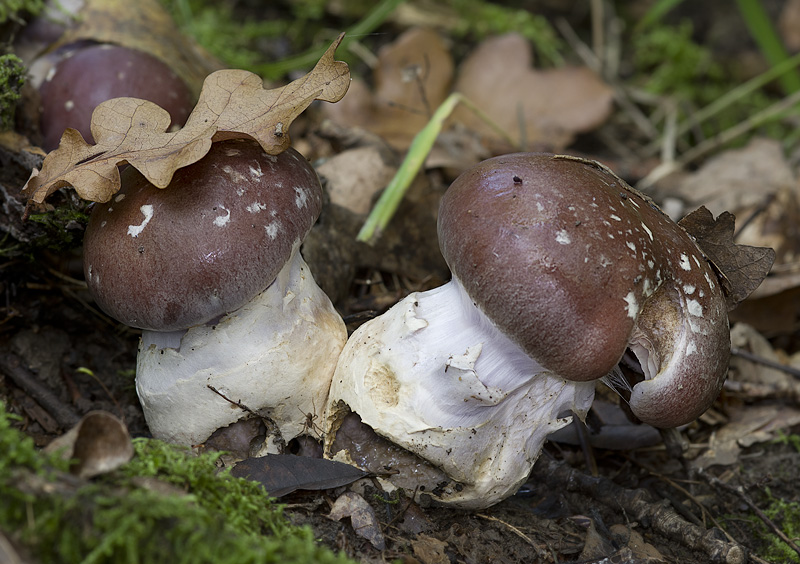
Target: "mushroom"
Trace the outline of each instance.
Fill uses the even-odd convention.
[[[300,243],[321,212],[322,190],[314,170],[301,155],[291,148],[276,156],[268,155],[252,139],[215,142],[203,160],[177,171],[166,190],[156,188],[131,166],[122,172],[122,189],[110,202],[96,205],[87,227],[84,246],[85,279],[96,302],[107,314],[130,326],[143,329],[137,362],[136,386],[148,425],[154,437],[181,444],[199,445],[216,430],[249,415],[236,406],[236,402],[274,424],[276,442],[285,442],[306,432],[308,414],[323,408],[336,360],[347,336],[343,321],[316,283],[299,252]]]
[[[42,146],[47,152],[57,148],[62,134],[66,128],[70,127],[78,130],[86,141],[93,142],[90,126],[92,113],[100,103],[113,98],[126,96],[144,99],[154,102],[168,111],[173,125],[183,125],[194,105],[192,94],[184,82],[164,62],[145,52],[117,45],[88,43],[84,41],[63,49],[54,55],[56,62],[48,59],[39,65],[51,65],[40,86]]]
[[[430,291],[412,293],[383,315],[359,327],[343,350],[333,380],[325,417],[326,456],[349,460],[357,448],[337,442],[337,430],[351,412],[376,433],[444,472],[450,481],[436,484],[417,482],[402,469],[389,479],[394,485],[434,491],[433,501],[473,508],[486,507],[513,493],[526,478],[547,435],[568,423],[568,410],[583,418],[593,399],[595,381],[612,373],[628,348],[638,358],[646,379],[633,387],[629,405],[642,422],[669,428],[692,421],[711,405],[723,384],[730,350],[727,307],[713,269],[690,236],[646,198],[598,163],[564,156],[519,153],[492,158],[463,173],[453,182],[441,201],[438,223],[441,251],[453,274],[450,283]]]

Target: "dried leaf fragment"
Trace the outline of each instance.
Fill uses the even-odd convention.
[[[700,207],[678,222],[687,232],[695,238],[698,245],[708,257],[724,278],[721,281],[726,292],[726,300],[729,310],[734,308],[758,287],[770,271],[775,258],[775,251],[767,247],[755,247],[736,244],[733,239],[735,219],[731,213],[723,212],[715,220],[710,211],[704,207]]]
[[[576,134],[589,131],[603,123],[611,113],[614,92],[594,72],[584,67],[567,67],[541,70],[533,68],[530,45],[523,36],[514,33],[488,39],[476,48],[462,64],[455,88],[487,114],[519,144],[528,147],[544,147],[557,152],[568,145]],[[496,138],[496,133],[479,118],[465,108],[454,111],[454,120],[484,135],[489,139]]]
[[[47,156],[40,171],[34,169],[22,192],[29,198],[29,204],[41,204],[53,192],[64,186],[73,186],[81,198],[105,203],[121,188],[117,165],[131,164],[158,188],[166,188],[176,170],[198,161],[207,153],[214,141],[237,138],[254,138],[268,154],[279,154],[290,145],[288,129],[292,121],[316,99],[331,102],[341,100],[349,85],[349,70],[346,63],[334,60],[334,54],[344,35],[340,35],[308,74],[280,88],[266,90],[260,77],[245,70],[219,70],[206,78],[197,104],[182,129],[172,132],[167,131],[170,121],[168,112],[153,103],[133,98],[116,98],[100,104],[93,113],[91,129],[97,145],[87,144],[76,130],[66,129],[58,148]]]
[[[134,451],[127,428],[122,421],[110,413],[102,411],[94,411],[86,414],[70,431],[51,442],[46,448],[45,452],[60,452],[64,458],[75,459],[69,471],[82,478],[89,478],[112,471],[126,463],[133,457]]]
[[[352,526],[356,534],[366,539],[378,550],[385,550],[385,539],[380,527],[375,511],[361,496],[354,492],[344,492],[334,503],[328,518],[335,521],[339,521],[345,517],[350,517]]]

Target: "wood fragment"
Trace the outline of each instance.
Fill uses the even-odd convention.
[[[46,387],[39,382],[35,375],[23,366],[18,356],[3,350],[0,354],[0,370],[56,419],[63,428],[72,428],[81,418],[72,407],[64,403]]]
[[[615,509],[621,509],[632,519],[660,534],[679,542],[690,549],[705,553],[710,562],[724,564],[744,564],[747,560],[747,554],[744,548],[737,543],[728,541],[720,530],[716,528],[705,529],[688,522],[676,513],[667,500],[657,501],[645,489],[628,489],[621,487],[606,477],[592,477],[553,459],[548,456],[541,456],[533,468],[530,480],[546,484],[550,487],[589,496]]]

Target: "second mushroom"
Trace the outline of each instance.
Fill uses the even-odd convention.
[[[637,357],[645,378],[631,389],[629,404],[636,417],[657,427],[673,427],[692,421],[712,404],[724,382],[730,350],[727,307],[713,268],[690,236],[647,199],[601,165],[587,160],[547,154],[514,154],[489,159],[458,177],[442,199],[439,217],[440,248],[454,276],[447,285],[425,292],[411,294],[383,315],[363,325],[352,336],[341,355],[330,392],[325,424],[326,455],[387,473],[392,484],[432,496],[432,501],[476,508],[488,506],[512,494],[526,479],[547,435],[568,423],[570,412],[583,417],[593,400],[595,381],[610,374],[628,349]],[[360,425],[367,433],[352,431]]]
[[[110,202],[96,205],[85,235],[84,256],[86,280],[97,303],[107,314],[128,325],[143,329],[137,364],[136,386],[149,428],[156,438],[188,445],[200,444],[216,431],[251,415],[235,405],[244,406],[271,424],[272,443],[282,444],[306,432],[308,416],[323,407],[338,354],[347,338],[344,323],[312,276],[298,249],[322,209],[322,190],[314,169],[292,148],[276,156],[268,155],[252,139],[215,142],[206,156],[193,165],[178,170],[168,188],[160,191],[130,166],[122,175],[122,189]]]

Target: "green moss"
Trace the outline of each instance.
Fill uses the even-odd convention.
[[[693,26],[688,20],[677,25],[655,24],[641,28],[631,36],[631,48],[635,71],[631,80],[634,85],[650,93],[670,98],[675,102],[681,119],[690,116],[700,108],[707,106],[729,92],[740,83],[715,58],[710,49],[697,43],[693,38]],[[711,136],[742,122],[775,101],[762,91],[756,91],[741,99],[714,118],[701,125],[705,136]],[[780,138],[788,133],[786,129],[775,122],[761,128],[761,133]]]
[[[55,251],[60,251],[75,248],[82,244],[84,230],[89,221],[89,214],[86,209],[88,202],[69,202],[46,213],[31,214],[28,220],[41,224],[45,229],[44,235],[35,241],[35,246]]]
[[[2,0],[0,3],[0,24],[12,19],[18,19],[19,14],[26,13],[30,15],[38,15],[44,8],[44,0]]]
[[[761,544],[757,551],[759,557],[766,561],[787,563],[794,562],[800,562],[800,556],[776,535],[766,527],[762,520],[752,513],[745,518],[753,528],[754,534]],[[767,506],[763,510],[764,514],[772,520],[783,532],[787,537],[796,541],[800,536],[800,502],[784,500],[773,496],[769,488],[764,488],[767,496]]]
[[[16,56],[12,54],[9,54],[0,56],[0,131],[12,129],[14,124],[14,116],[16,105],[21,95],[21,89],[24,84],[26,70],[21,60]]]
[[[508,7],[481,0],[449,0],[451,5],[460,18],[453,34],[460,37],[468,35],[477,40],[481,40],[489,36],[514,32],[520,33],[532,43],[539,59],[538,63],[559,64],[563,62],[561,54],[564,44],[547,19],[528,10]]]
[[[154,440],[138,439],[134,441],[135,455],[133,460],[121,469],[91,482],[77,482],[63,473],[63,461],[57,469],[53,460],[36,451],[31,440],[12,428],[10,417],[0,405],[0,491],[0,527],[42,561],[92,564],[109,563],[213,563],[217,564],[278,563],[346,563],[347,559],[317,545],[309,528],[292,526],[286,521],[279,506],[269,499],[258,485],[216,470],[214,455],[194,456],[189,452]]]

